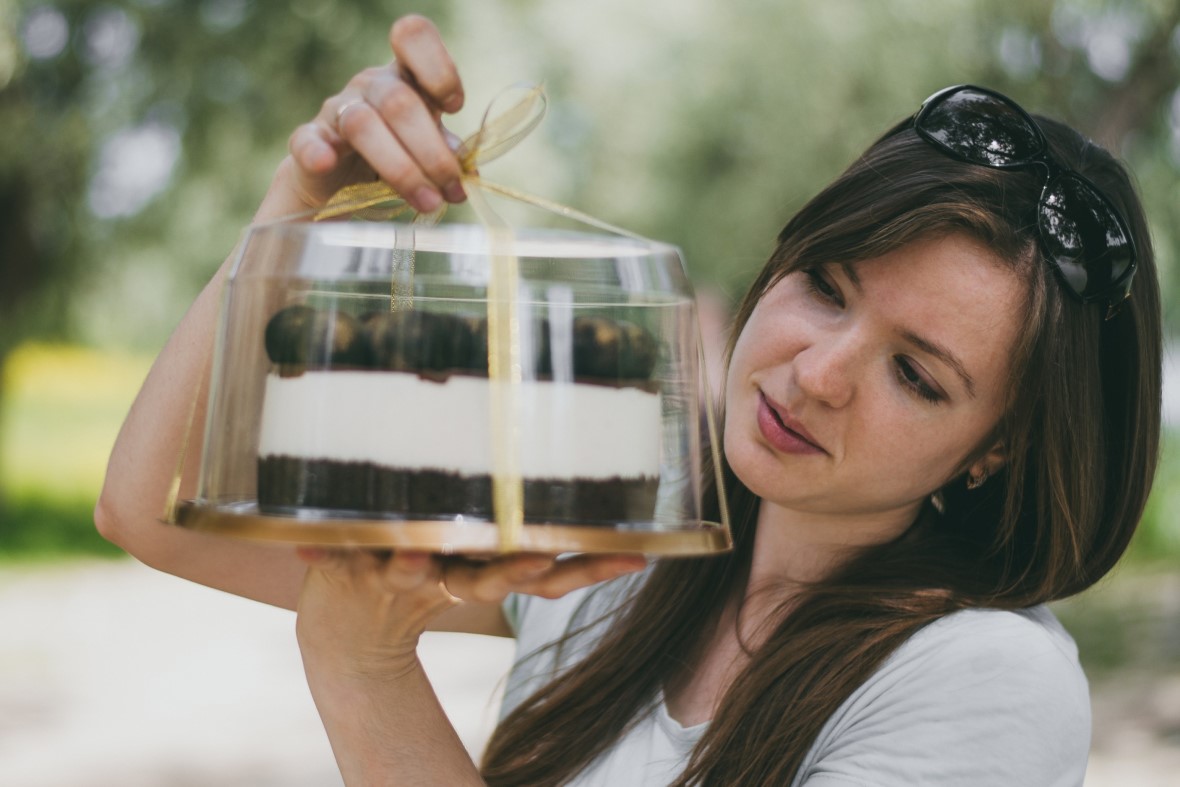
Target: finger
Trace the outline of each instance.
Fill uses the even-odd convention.
[[[408,15],[396,21],[390,30],[390,43],[400,68],[405,71],[430,99],[433,103],[446,112],[453,113],[462,108],[464,101],[464,93],[457,69],[441,38],[438,30],[430,20],[420,15]]]
[[[414,591],[429,583],[436,584],[441,580],[441,569],[436,559],[430,553],[410,551],[395,551],[386,562],[382,571],[382,583],[388,590],[399,593]]]
[[[351,581],[376,574],[382,562],[368,550],[350,549],[338,549],[301,546],[296,548],[297,555],[312,568],[324,574],[342,578],[346,577]]]
[[[554,567],[554,557],[545,555],[521,554],[486,562],[462,561],[450,561],[443,566],[445,585],[451,594],[462,600],[480,603],[499,603],[518,586],[544,574]]]
[[[340,126],[346,114],[354,107],[362,103],[369,85],[376,79],[391,72],[390,67],[370,67],[354,75],[340,92],[325,99],[319,111],[306,130],[296,129],[302,135],[312,132],[317,140],[327,145],[339,154],[349,148],[340,131]],[[300,139],[308,139],[305,135]]]
[[[331,172],[340,163],[340,156],[334,143],[339,145],[341,141],[339,137],[317,122],[309,122],[298,127],[292,134],[288,142],[289,151],[298,166],[306,172],[313,175],[323,175]]]
[[[368,69],[353,77],[342,92],[325,100],[317,116],[311,121],[296,128],[288,140],[288,147],[302,198],[309,205],[320,205],[342,185],[374,179],[375,174],[370,166],[360,158],[336,129],[337,120],[344,109],[363,101],[363,89],[380,69]]]
[[[443,201],[441,194],[406,150],[374,107],[366,101],[346,105],[348,111],[341,113],[337,129],[340,135],[376,172],[380,178],[391,186],[419,212],[427,213],[432,212],[441,206]]]
[[[429,180],[452,202],[460,202],[464,196],[459,180],[462,173],[459,162],[441,128],[416,90],[402,79],[390,73],[369,82],[365,95],[368,103],[373,106],[405,150]]]
[[[364,100],[364,93],[370,83],[383,74],[390,73],[390,67],[368,67],[354,75],[341,92],[325,99],[313,120],[296,129],[289,140],[289,150],[299,163],[312,172],[320,174],[326,169],[330,170],[335,162],[327,163],[331,153],[335,153],[337,159],[351,150],[339,131],[339,125],[345,113]],[[325,159],[323,163],[313,161],[317,156]]]
[[[518,584],[516,591],[552,599],[561,597],[575,590],[642,570],[648,565],[642,555],[580,555],[557,561],[551,570],[533,579]]]
[[[295,548],[297,557],[309,566],[326,571],[341,571],[348,565],[347,555],[341,550],[327,548],[318,546],[300,545]]]

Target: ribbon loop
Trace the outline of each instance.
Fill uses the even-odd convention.
[[[466,189],[487,187],[491,184],[478,178],[478,166],[500,157],[512,149],[537,128],[546,113],[547,101],[542,87],[521,85],[509,88],[499,94],[485,111],[479,130],[464,140],[458,151],[462,173],[460,179]],[[376,220],[391,220],[413,212],[415,223],[436,224],[446,212],[445,204],[432,214],[418,214],[393,187],[383,181],[375,180],[342,187],[320,208],[309,215],[316,221],[352,216]],[[515,97],[513,101],[496,114],[497,108]],[[570,216],[569,209],[555,211],[562,215]],[[509,190],[492,188],[502,193]],[[540,206],[539,200],[531,203]]]
[[[480,129],[463,143],[460,158],[465,174],[474,174],[478,166],[491,161],[507,153],[539,126],[547,112],[547,101],[542,86],[517,85],[509,88],[497,95],[485,111]],[[524,93],[499,114],[494,114],[497,105],[506,103],[515,93]]]

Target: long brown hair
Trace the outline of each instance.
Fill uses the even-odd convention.
[[[825,721],[914,631],[956,610],[974,607],[1020,609],[1080,592],[1103,576],[1123,553],[1145,506],[1157,460],[1160,427],[1161,339],[1159,291],[1143,210],[1125,171],[1109,154],[1061,124],[1039,117],[1056,158],[1097,183],[1123,213],[1135,238],[1139,265],[1130,300],[1112,320],[1104,321],[1103,307],[1080,303],[1059,288],[1036,243],[1034,214],[1042,177],[1035,171],[1001,171],[954,162],[919,139],[904,123],[893,129],[785,225],[775,250],[736,312],[734,338],[741,332],[761,296],[787,273],[829,261],[867,261],[926,236],[963,232],[987,244],[1028,281],[1023,334],[1013,352],[1010,401],[988,444],[1001,440],[1007,461],[1003,470],[980,490],[967,491],[961,475],[943,488],[900,538],[862,550],[825,579],[805,587],[783,612],[726,693],[677,784],[790,784]],[[686,671],[714,632],[727,601],[745,592],[760,500],[724,465],[723,476],[732,514],[735,550],[722,558],[662,561],[621,609],[593,652],[521,703],[497,728],[486,750],[482,770],[491,785],[554,785],[566,783],[608,749],[654,706],[662,687]]]

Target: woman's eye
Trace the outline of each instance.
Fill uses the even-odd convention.
[[[914,366],[912,362],[903,356],[899,356],[895,359],[897,366],[899,381],[917,395],[930,402],[942,402],[943,396],[926,382]]]
[[[843,304],[839,291],[830,283],[824,277],[822,270],[819,267],[807,269],[805,273],[808,289],[812,294],[823,300],[842,306]]]

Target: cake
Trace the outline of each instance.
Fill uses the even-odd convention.
[[[417,309],[356,315],[297,304],[279,311],[266,326],[265,345],[272,366],[266,378],[258,454],[258,502],[264,512],[290,514],[318,508],[346,516],[413,519],[456,518],[492,520],[491,443],[486,319]],[[662,430],[660,393],[653,375],[659,349],[652,335],[633,323],[599,317],[571,317],[521,323],[526,372],[518,390],[523,418],[517,433],[526,522],[601,524],[650,521],[654,515]]]

